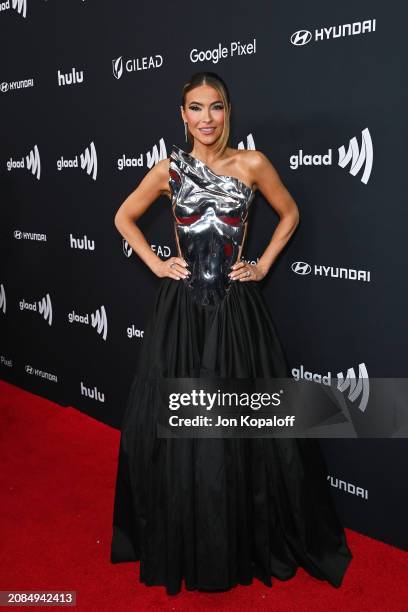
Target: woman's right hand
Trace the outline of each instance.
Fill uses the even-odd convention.
[[[156,275],[161,278],[165,277],[169,277],[178,280],[181,278],[185,278],[191,274],[187,267],[187,263],[183,258],[174,256],[167,259],[161,261],[158,267],[155,271]]]

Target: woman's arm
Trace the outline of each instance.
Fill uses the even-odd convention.
[[[299,222],[299,211],[296,203],[282,182],[275,168],[266,156],[261,151],[247,151],[249,167],[252,181],[265,197],[268,202],[279,216],[280,220],[274,231],[270,242],[256,265],[249,268],[245,262],[238,262],[231,268],[236,271],[231,274],[231,278],[243,280],[261,280],[268,272],[273,263],[294,232]],[[251,269],[251,277],[245,277],[246,269]]]
[[[159,196],[169,194],[169,157],[159,162],[146,174],[137,187],[123,202],[114,217],[114,224],[120,234],[124,237],[135,252],[150,269],[159,277],[167,276],[176,279],[186,276],[186,265],[183,259],[176,257],[172,257],[164,261],[159,258],[152,250],[139,227],[135,223],[150,206],[156,201]],[[171,269],[170,264],[175,264]]]

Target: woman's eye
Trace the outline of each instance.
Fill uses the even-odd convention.
[[[201,110],[200,107],[196,106],[190,106],[189,109],[193,111],[197,111]],[[213,110],[223,110],[223,105],[217,105],[213,107]]]

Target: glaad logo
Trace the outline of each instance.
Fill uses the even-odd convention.
[[[91,324],[98,331],[96,332],[104,338],[102,339],[106,341],[108,328],[106,312],[105,307],[102,305],[99,310],[96,310],[95,313],[91,313],[91,321],[88,313],[84,315],[80,315],[73,311],[68,314],[68,321],[71,323],[75,322],[87,325]]]
[[[91,313],[91,321],[92,327],[96,328],[98,334],[102,336],[104,340],[106,340],[107,334],[107,320],[105,307],[102,305],[100,309],[95,311],[95,313]]]
[[[0,286],[0,312],[3,312],[1,313],[6,314],[6,296],[5,289],[3,283],[1,283]]]
[[[14,230],[13,235],[15,239],[22,240],[20,239],[28,240],[41,241],[46,242],[47,240],[47,236],[48,235],[44,234],[29,232],[24,232],[20,230]]]
[[[154,56],[147,56],[139,58],[132,58],[124,61],[122,55],[112,60],[112,64],[113,74],[116,79],[120,79],[125,71],[129,73],[154,68],[160,68],[163,64],[163,56],[159,54],[155,54]]]
[[[28,170],[40,181],[41,167],[41,163],[39,151],[37,145],[34,145],[33,149],[24,157],[19,160],[14,160],[10,156],[10,158],[7,162],[7,170],[10,171],[16,169],[24,168]]]
[[[164,139],[160,138],[158,145],[153,145],[151,151],[147,150],[146,155],[146,166],[150,169],[160,161],[168,157],[167,150]],[[123,157],[118,159],[118,168],[121,170],[126,167],[137,166],[141,166],[140,158],[126,158],[124,154]],[[167,257],[171,255],[171,248],[167,246],[153,245],[150,247],[156,252],[158,256]],[[128,258],[132,255],[133,250],[127,241],[123,238],[122,243],[122,248],[124,255]],[[247,149],[255,149],[255,144],[252,134],[247,135]],[[242,141],[238,144],[238,148],[244,149],[244,142]]]
[[[85,149],[84,153],[80,154],[81,164],[81,169],[85,169],[88,175],[92,175],[93,180],[96,180],[97,174],[97,158],[95,146],[93,140],[89,147]]]
[[[360,411],[364,412],[367,406],[369,395],[369,381],[367,369],[364,363],[359,363],[359,377],[356,383],[356,378],[354,368],[349,368],[345,378],[342,372],[337,373],[337,388],[342,394],[349,388],[348,399],[353,402],[359,399],[360,401],[357,407]],[[302,379],[329,386],[332,386],[331,372],[328,372],[327,375],[322,375],[305,370],[303,364],[298,368],[292,368],[292,375],[296,381]]]
[[[368,490],[357,486],[353,484],[337,478],[327,474],[327,479],[332,487],[346,492],[356,496],[368,500]]]
[[[93,141],[91,141],[89,147],[86,148],[83,153],[80,154],[80,159],[81,169],[86,171],[88,175],[92,175],[92,179],[96,181],[97,175],[98,163],[96,149]],[[79,168],[78,154],[74,158],[70,159],[66,159],[62,156],[57,162],[57,169],[60,171],[67,168]]]
[[[100,402],[104,403],[105,401],[105,396],[103,392],[98,391],[96,386],[95,385],[93,389],[89,387],[89,388],[85,386],[83,382],[81,380],[80,385],[81,395],[82,395],[91,399],[95,399]]]
[[[24,18],[26,18],[27,12],[27,0],[12,0],[11,7],[15,10]],[[10,9],[10,0],[5,0],[7,1],[0,2],[0,12],[4,11],[5,10]]]
[[[168,157],[166,148],[165,143],[162,137],[159,142],[159,148],[155,144],[152,149],[152,152],[148,151],[146,153],[146,167],[151,168],[155,165],[161,160],[165,159]],[[144,163],[143,152],[137,157],[126,157],[124,153],[121,158],[118,158],[117,163],[118,169],[121,170],[128,167],[143,167]]]
[[[39,376],[42,378],[44,378],[53,382],[58,382],[58,377],[54,374],[48,373],[50,372],[45,372],[28,364],[26,364],[25,369],[25,370],[28,374],[33,375]]]
[[[39,312],[43,317],[45,321],[47,321],[50,326],[52,325],[52,316],[53,316],[51,299],[48,293],[45,296],[36,302],[26,302],[24,298],[19,302],[19,306],[20,310],[29,310],[33,312]]]
[[[49,294],[47,293],[38,303],[39,308],[39,312],[43,317],[46,322],[47,320],[50,327],[52,324],[52,306]]]
[[[118,170],[122,171],[126,168],[143,167],[144,163],[143,162],[143,153],[140,153],[138,157],[128,157],[124,154],[123,153],[122,157],[117,159],[117,166]]]
[[[340,392],[344,392],[349,388],[348,399],[353,402],[361,397],[358,407],[363,413],[366,409],[369,397],[369,382],[367,369],[364,363],[359,363],[359,375],[357,380],[354,369],[355,368],[349,368],[345,378],[342,372],[337,373],[338,383],[338,388]]]
[[[339,156],[338,166],[345,168],[351,160],[350,174],[356,176],[364,164],[364,170],[361,179],[363,183],[367,184],[371,173],[373,162],[373,148],[371,136],[367,127],[362,132],[362,145],[360,151],[356,137],[353,137],[349,142],[348,150],[346,153],[344,145],[338,148]]]
[[[332,26],[314,29],[314,34],[308,30],[300,30],[293,33],[290,38],[291,43],[296,46],[302,46],[307,44],[312,40],[315,42],[349,36],[353,36],[373,32],[376,30],[376,19],[361,21],[336,26]]]
[[[237,148],[240,149],[254,150],[256,149],[253,136],[252,133],[248,135],[246,139],[247,140],[246,144],[246,148],[243,141],[240,141],[238,144]]]
[[[58,68],[57,74],[57,78],[58,86],[63,86],[81,83],[83,83],[84,79],[84,75],[83,71],[78,71],[74,66],[70,73],[62,73]]]
[[[88,239],[86,235],[85,234],[83,238],[74,238],[71,232],[69,236],[70,240],[70,247],[74,249],[83,250],[90,250],[95,251],[95,241],[93,240]]]
[[[132,337],[143,338],[144,336],[144,331],[137,328],[136,329],[133,323],[132,326],[131,326],[126,329],[126,334],[128,338],[134,338]]]
[[[347,153],[344,146],[338,147],[339,158],[338,165],[344,169],[351,161],[349,173],[355,177],[364,165],[361,182],[367,184],[371,174],[373,163],[373,146],[371,136],[367,127],[362,132],[362,142],[360,150],[356,137],[350,139]],[[311,166],[332,165],[332,149],[328,149],[327,154],[304,154],[301,148],[298,154],[290,155],[290,168],[295,171],[301,166]]]
[[[153,145],[152,152],[148,151],[146,152],[147,162],[147,167],[150,169],[160,161],[168,157],[166,148],[163,137],[159,142],[159,148],[158,150],[157,145]]]
[[[355,280],[367,282],[371,282],[371,271],[346,268],[321,265],[314,264],[313,268],[309,263],[302,261],[297,261],[292,263],[291,268],[294,273],[305,276],[311,274],[318,276],[350,280]]]

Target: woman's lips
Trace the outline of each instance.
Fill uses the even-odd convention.
[[[214,132],[215,128],[214,127],[212,128],[199,128],[200,131],[206,134],[210,134]]]

